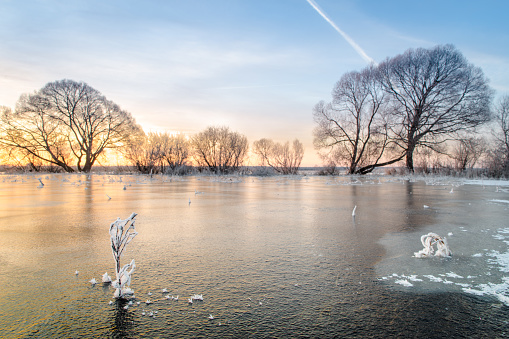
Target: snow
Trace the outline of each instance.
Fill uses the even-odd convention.
[[[474,180],[466,180],[465,179],[464,184],[472,185],[491,186],[509,186],[509,180],[495,180],[491,179],[487,180],[481,180],[478,179]]]
[[[395,283],[408,287],[410,287],[414,285],[407,280],[399,279],[401,280],[396,280]]]
[[[509,200],[508,200],[492,199],[488,201],[495,202],[504,203],[509,204]]]
[[[102,277],[102,282],[105,283],[111,283],[111,278],[108,274],[106,271]]]

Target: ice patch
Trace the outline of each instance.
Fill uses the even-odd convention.
[[[424,281],[421,279],[417,278],[417,275],[410,275],[412,276],[408,276],[407,278],[412,281],[417,282]]]
[[[456,285],[461,286],[461,287],[466,288],[471,287],[471,285],[466,283],[456,283]]]
[[[401,280],[396,280],[395,283],[398,284],[409,287],[413,286],[414,285],[407,280],[399,279]]]
[[[495,297],[504,304],[509,305],[509,296],[507,295],[509,290],[509,277],[504,277],[502,283],[498,284],[490,283],[486,284],[482,284],[476,287],[477,289],[465,288],[463,289],[465,292],[481,296],[490,295]]]
[[[481,296],[486,295],[490,295],[495,297],[504,304],[509,305],[509,277],[505,276],[500,283],[494,283],[480,284],[474,287],[477,289],[467,288],[463,288],[464,292]],[[509,252],[500,253],[499,251],[492,251],[486,254],[494,259],[488,259],[489,264],[498,266],[499,271],[509,273]],[[493,237],[504,242],[509,245],[509,228],[505,228],[499,230]],[[485,275],[491,275],[489,271]]]
[[[470,288],[463,288],[463,290],[464,292],[480,296],[482,296],[486,293],[485,292],[477,290]]]
[[[507,180],[465,180],[464,183],[465,184],[475,185],[490,186],[509,186],[509,181]]]
[[[445,274],[447,277],[454,278],[458,278],[463,279],[464,277],[457,274],[453,272],[449,272]]]
[[[436,277],[432,275],[425,275],[423,276],[429,279],[434,282],[443,282],[443,279],[439,277]]]
[[[504,203],[509,204],[509,200],[508,200],[492,199],[488,201],[493,202]]]

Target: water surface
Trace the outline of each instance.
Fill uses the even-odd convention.
[[[507,280],[507,264],[509,187],[474,185],[461,181],[383,177],[191,177],[92,175],[0,176],[0,330],[5,338],[130,337],[322,337],[506,337],[509,318]],[[117,217],[126,218],[133,212],[138,213],[136,228],[139,233],[122,258],[122,264],[135,259],[137,267],[131,284],[136,297],[132,306],[117,301],[110,305],[114,291],[110,286],[92,285],[87,281],[108,272],[111,276],[115,267],[109,244],[109,226]],[[450,259],[416,259],[411,255],[421,249],[420,236],[431,231],[447,237],[454,256]],[[187,297],[201,293],[205,301],[188,304]],[[166,299],[165,294],[179,296],[178,302]],[[39,177],[46,185],[39,189]]]

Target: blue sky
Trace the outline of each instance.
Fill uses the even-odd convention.
[[[303,164],[309,166],[321,164],[312,146],[312,107],[320,100],[330,100],[331,89],[344,73],[366,67],[366,60],[305,0],[233,0],[141,1],[117,0],[49,1],[0,0],[0,105],[13,107],[21,94],[38,90],[49,82],[65,78],[86,82],[131,113],[146,131],[180,131],[193,134],[211,125],[225,125],[247,136],[250,142],[266,137],[279,141],[298,139],[305,144],[306,152]],[[453,43],[473,65],[483,68],[498,96],[509,94],[509,22],[506,17],[509,9],[509,0],[465,1],[408,1],[314,0],[318,7],[371,58],[377,62],[401,53],[410,48],[432,47],[438,44]]]

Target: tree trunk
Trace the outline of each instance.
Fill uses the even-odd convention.
[[[415,142],[411,141],[409,141],[406,153],[406,167],[409,171],[413,173],[414,171],[413,157],[413,153],[416,147]]]
[[[87,173],[89,173],[90,172],[92,167],[92,163],[87,159],[86,163],[85,164],[82,169],[82,172]]]

